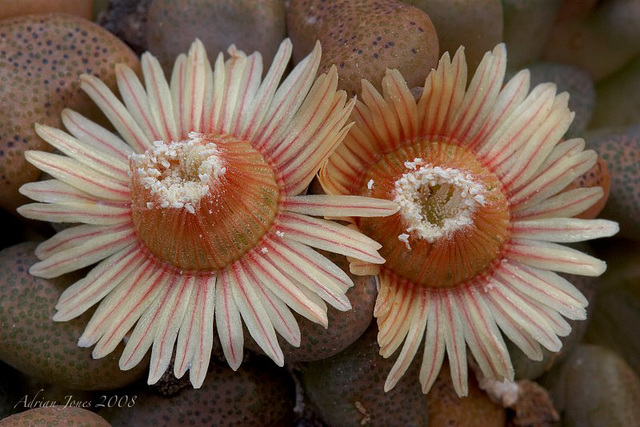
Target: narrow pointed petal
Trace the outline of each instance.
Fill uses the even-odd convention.
[[[115,206],[106,204],[90,203],[57,203],[53,204],[35,203],[20,206],[17,210],[22,216],[29,218],[52,222],[83,223],[101,225],[109,225],[122,224],[130,221],[130,208],[127,206]]]
[[[349,130],[343,142],[333,153],[325,165],[321,169],[319,173],[323,187],[328,194],[349,194],[353,185],[359,180],[361,175],[369,165],[375,161],[377,152],[383,152],[387,150],[383,145],[388,142],[389,144],[398,145],[401,141],[381,141],[375,134],[371,120],[371,114],[366,106],[361,101],[356,101],[351,116],[355,123]]]
[[[291,344],[295,346],[299,346],[301,337],[299,327],[295,318],[286,304],[265,286],[262,284],[261,280],[256,277],[254,271],[249,264],[254,261],[241,260],[242,268],[249,278],[263,304],[262,304],[275,330],[287,340]]]
[[[460,311],[464,314],[463,324],[466,342],[485,375],[500,380],[506,379],[513,380],[514,372],[506,345],[492,315],[485,302],[483,294],[475,287],[469,287],[467,292],[462,292],[458,295]]]
[[[606,269],[606,263],[598,259],[571,248],[553,243],[532,240],[520,239],[514,239],[506,244],[505,250],[509,253],[510,258],[514,259],[530,266],[553,271],[589,276],[600,276]]]
[[[175,284],[171,288],[167,297],[167,301],[163,303],[159,317],[152,321],[158,325],[153,342],[153,346],[151,354],[149,371],[148,384],[155,384],[166,371],[169,366],[180,326],[187,311],[193,311],[194,307],[190,299],[193,291],[197,284],[195,276],[182,276],[177,279]]]
[[[573,218],[548,218],[544,219],[513,221],[511,228],[511,237],[519,239],[529,239],[552,242],[576,242],[612,236],[619,231],[619,226],[616,222],[600,219],[592,220],[588,220]]]
[[[378,141],[385,141],[387,145],[395,145],[394,141],[401,141],[400,124],[398,117],[382,95],[374,87],[368,80],[362,80],[362,99],[369,109],[374,132]]]
[[[412,302],[417,296],[413,285],[405,280],[400,279],[394,274],[384,275],[380,279],[380,286],[390,288],[387,303],[394,308],[388,311],[385,316],[378,316],[378,328],[379,330],[377,339],[380,347],[380,354],[384,357],[390,357],[402,343],[408,333],[411,323],[411,314],[416,309]]]
[[[519,187],[532,177],[568,129],[573,120],[575,114],[570,111],[568,107],[569,94],[565,92],[556,96],[551,110],[548,116],[531,137],[523,146],[521,150],[517,150],[514,154],[515,159],[512,166],[503,171],[501,169],[500,174],[504,173],[503,182],[506,187]]]
[[[489,307],[497,324],[500,329],[530,360],[537,361],[541,361],[543,358],[543,354],[539,344],[530,334],[525,331],[512,319],[508,317],[508,313],[503,310],[498,306],[491,303]]]
[[[478,131],[488,116],[492,111],[502,85],[506,69],[507,57],[505,44],[498,44],[493,51],[485,54],[472,79],[455,116],[447,124],[445,132],[462,141],[470,140]]]
[[[327,327],[328,323],[326,309],[312,300],[308,299],[299,287],[266,259],[254,253],[249,254],[252,262],[248,262],[246,265],[251,272],[253,277],[259,281],[263,286],[299,314],[310,320]]]
[[[150,111],[155,123],[155,128],[162,137],[162,141],[179,141],[180,137],[174,114],[173,105],[170,89],[161,67],[157,59],[147,52],[141,56],[141,62],[149,103]],[[137,152],[141,152],[145,150],[137,150]]]
[[[254,111],[255,104],[256,100],[254,100],[258,93],[261,81],[263,69],[263,63],[261,54],[258,51],[248,56],[248,61],[242,77],[241,88],[237,98],[236,107],[234,111],[234,118],[229,129],[232,134],[241,135],[245,133],[250,122],[256,119],[250,116]]]
[[[332,217],[347,217],[351,216],[368,217],[381,217],[395,214],[398,210],[398,206],[395,202],[385,199],[377,199],[369,197],[344,195],[305,195],[301,196],[284,196],[281,202],[282,209],[286,211],[304,215]]]
[[[318,172],[320,168],[334,149],[339,145],[351,128],[350,124],[340,128],[341,124],[334,124],[328,126],[326,132],[336,131],[321,144],[319,149],[312,153],[301,153],[299,157],[295,158],[295,161],[287,165],[283,172],[287,183],[282,191],[286,194],[297,195],[304,192]],[[304,157],[309,154],[308,163],[299,160]],[[341,118],[346,121],[347,113]],[[346,109],[350,109],[350,105],[347,105]]]
[[[388,69],[382,81],[382,86],[384,99],[394,112],[399,125],[400,137],[402,140],[413,139],[416,135],[417,131],[418,115],[417,105],[413,96],[407,84],[399,71],[394,69],[392,70]]]
[[[184,55],[179,56],[174,67],[172,76],[171,89],[173,102],[174,112],[176,118],[178,130],[182,138],[186,138],[190,132],[199,132],[201,128],[201,122],[204,105],[206,69],[206,62],[208,62],[204,46],[200,40],[196,39],[191,45],[188,56]]]
[[[480,128],[466,145],[471,149],[482,149],[500,125],[505,122],[525,99],[529,91],[530,83],[530,74],[528,70],[521,70],[508,82],[500,92],[491,111]]]
[[[94,358],[100,358],[112,352],[158,294],[160,290],[160,285],[164,277],[161,270],[155,268],[155,263],[151,260],[147,260],[132,274],[128,276],[103,299],[88,324],[78,342],[79,347],[89,347],[97,343],[92,353]]]
[[[487,292],[487,301],[494,307],[498,324],[516,344],[522,345],[521,349],[532,354],[528,357],[538,360],[543,356],[538,348],[530,342],[530,338],[541,344],[550,351],[557,351],[561,348],[562,344],[542,315],[535,310],[528,301],[526,296],[517,291],[502,277],[497,277],[495,287]],[[516,335],[516,339],[510,337]],[[537,359],[531,356],[539,357]]]
[[[138,124],[149,140],[154,141],[162,140],[162,134],[158,131],[150,109],[148,96],[142,84],[133,70],[125,64],[118,64],[115,69],[117,82],[120,93],[127,109]]]
[[[313,83],[319,65],[321,53],[320,43],[317,43],[312,53],[297,64],[275,93],[265,116],[253,140],[257,148],[262,149],[266,152],[271,152],[281,141],[293,116],[298,110],[304,99],[300,94],[307,94]]]
[[[94,202],[98,199],[70,185],[56,179],[49,179],[51,180],[40,181],[27,183],[20,187],[19,192],[35,201],[49,204],[52,203],[62,203],[66,202],[73,203],[83,203]]]
[[[124,225],[110,226],[83,225],[71,227],[63,230],[57,233],[47,240],[38,245],[35,251],[36,256],[42,260],[50,257],[58,253],[81,245],[92,238],[105,234],[131,228],[129,224]]]
[[[586,188],[577,188],[562,192],[539,203],[523,209],[516,209],[513,214],[516,220],[570,217],[580,214],[600,200],[604,195],[604,190],[600,187],[590,187]]]
[[[568,336],[572,329],[571,325],[554,309],[543,303],[530,298],[529,302],[541,316],[545,319],[546,323],[550,326],[555,334],[560,337]],[[581,318],[582,321],[586,316],[586,315]]]
[[[53,321],[68,321],[78,316],[100,301],[130,275],[134,273],[144,260],[144,256],[136,246],[119,252],[106,259],[92,269],[86,277],[76,282],[65,290],[61,295],[55,307],[57,311],[53,317]]]
[[[441,134],[443,130],[454,118],[464,97],[467,80],[467,66],[463,46],[457,50],[452,61],[447,51],[440,60],[437,69],[429,74],[426,79],[422,95],[418,103],[418,121],[419,126],[418,135],[436,135]]]
[[[527,97],[497,129],[478,152],[479,157],[494,167],[498,165],[526,144],[532,136],[546,121],[554,102],[556,89],[554,84],[541,84],[533,89]]]
[[[416,308],[410,321],[411,324],[408,332],[401,352],[388,375],[384,385],[385,392],[393,388],[404,374],[411,364],[424,337],[424,333],[427,321],[427,294],[423,292],[417,295],[417,301],[411,301]]]
[[[463,315],[460,311],[455,297],[452,292],[446,292],[445,295],[437,296],[441,299],[443,333],[451,372],[451,376],[456,393],[461,397],[468,395],[468,384],[467,380],[468,376],[465,338],[462,319]]]
[[[80,78],[80,86],[104,113],[119,133],[136,152],[143,152],[151,145],[151,142],[131,115],[126,108],[103,82],[96,77],[84,74]]]
[[[286,237],[317,248],[349,256],[372,263],[379,264],[384,263],[384,259],[377,252],[381,245],[357,231],[329,221],[292,213],[282,213],[280,217],[279,229],[284,232]]]
[[[39,169],[49,174],[55,178],[80,190],[96,197],[113,201],[120,202],[128,201],[130,193],[128,184],[119,179],[115,180],[69,157],[40,151],[27,151],[24,158]]]
[[[176,122],[181,139],[185,138],[186,124],[185,126],[186,111],[186,103],[185,99],[188,95],[186,92],[187,56],[184,54],[179,54],[176,59],[173,67],[169,86],[171,90],[172,100]]]
[[[181,378],[188,368],[190,372],[190,379],[194,388],[200,388],[206,376],[207,369],[210,361],[213,343],[214,319],[216,275],[197,276],[197,282],[191,296],[190,310],[186,311],[178,336],[176,348],[176,358],[174,364],[174,373],[177,378]]]
[[[354,99],[346,104],[346,93],[342,91],[336,92],[337,86],[337,74],[334,66],[327,75],[323,75],[319,77],[298,113],[292,120],[287,136],[282,142],[274,143],[275,150],[269,154],[273,161],[282,171],[285,184],[285,192],[289,194],[299,194],[306,188],[319,169],[321,165],[342,141],[350,126],[344,126],[354,105]]]
[[[215,128],[226,133],[230,132],[233,121],[236,108],[243,81],[242,79],[249,61],[245,53],[238,50],[232,45],[228,50],[231,57],[225,63],[225,81],[224,88],[221,94],[221,110],[219,118]]]
[[[130,226],[122,230],[118,230],[108,234],[102,234],[89,238],[80,245],[63,250],[31,266],[29,270],[30,274],[40,277],[47,278],[57,277],[63,274],[88,266],[104,259],[136,242],[135,231]]]
[[[273,59],[272,64],[257,92],[251,102],[247,104],[243,111],[241,122],[239,124],[238,132],[243,137],[249,139],[253,139],[255,132],[259,129],[265,115],[276,91],[281,78],[288,64],[292,51],[292,45],[290,39],[285,39],[280,45],[278,51]]]
[[[337,106],[345,103],[346,96],[342,93],[336,93],[337,87],[337,71],[333,66],[329,73],[323,74],[317,78],[299,109],[299,113],[292,118],[289,130],[281,141],[274,141],[268,153],[282,165],[295,156],[302,149],[333,111],[339,111]]]
[[[66,128],[72,135],[85,144],[109,154],[118,157],[121,161],[128,162],[128,156],[135,151],[129,145],[118,136],[74,111],[70,109],[64,109],[61,114],[62,121]]]
[[[275,146],[272,156],[278,164],[285,166],[290,164],[303,153],[307,152],[312,153],[317,151],[327,144],[332,152],[337,143],[329,144],[329,141],[324,141],[329,135],[336,134],[338,129],[342,128],[349,116],[354,105],[354,101],[347,102],[346,92],[337,90],[337,71],[333,66],[328,74],[324,74],[318,78],[297,114],[290,124],[289,133],[282,141]]]
[[[250,334],[255,341],[278,366],[284,366],[284,357],[282,351],[278,342],[275,330],[267,312],[263,306],[259,296],[253,288],[254,286],[243,269],[240,262],[236,262],[230,267],[231,271],[229,276],[233,298],[238,308],[246,326]]]
[[[351,304],[345,294],[345,286],[331,277],[330,275],[323,271],[323,268],[307,255],[296,250],[298,244],[294,242],[287,242],[270,239],[264,243],[268,251],[265,256],[274,265],[280,270],[290,277],[318,295],[328,303],[338,310],[345,311],[351,308]]]
[[[157,332],[161,325],[159,321],[164,311],[165,307],[172,307],[176,292],[180,287],[178,285],[179,277],[170,277],[168,283],[164,282],[160,288],[158,294],[143,313],[136,325],[131,335],[119,360],[119,366],[121,370],[129,370],[138,364],[154,343]],[[157,376],[152,365],[150,375]],[[158,363],[157,358],[155,363]]]
[[[513,196],[512,201],[514,208],[519,209],[531,206],[560,192],[572,181],[586,172],[594,165],[597,160],[597,155],[593,150],[588,150],[577,155],[566,158],[560,161],[545,174],[541,174]]]
[[[243,345],[244,341],[241,315],[233,297],[233,292],[232,287],[234,284],[231,277],[233,273],[228,268],[220,271],[216,288],[216,298],[215,321],[217,330],[225,357],[229,365],[233,370],[237,370],[242,362],[243,356]]]
[[[443,311],[441,307],[443,302],[440,296],[435,293],[428,293],[427,320],[426,335],[423,355],[419,377],[423,393],[428,393],[436,379],[443,363],[445,351],[445,344],[443,330],[443,322],[446,320],[442,318]]]
[[[129,169],[128,163],[123,159],[100,150],[96,149],[58,129],[47,126],[36,124],[35,129],[38,135],[63,153],[91,169],[95,170],[102,174],[118,181],[128,183],[129,181],[128,173]]]
[[[555,273],[526,266],[515,262],[504,264],[500,270],[496,272],[499,276],[511,286],[523,294],[550,307],[565,316],[572,319],[583,319],[587,317],[584,308],[587,304],[587,300],[575,287]]]
[[[223,107],[223,94],[226,76],[224,56],[221,51],[216,58],[213,69],[212,70],[210,62],[205,62],[205,93],[203,115],[202,123],[204,131],[213,133],[220,132],[218,124]]]

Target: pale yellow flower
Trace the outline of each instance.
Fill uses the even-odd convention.
[[[212,69],[202,43],[195,41],[188,54],[178,56],[168,84],[156,59],[148,53],[142,56],[144,87],[132,70],[121,64],[115,69],[122,102],[98,78],[83,75],[80,86],[104,112],[120,136],[67,109],[61,115],[69,134],[47,126],[36,126],[38,134],[63,154],[28,151],[26,159],[55,179],[23,185],[21,192],[37,202],[18,209],[26,217],[45,221],[84,223],[60,232],[36,248],[41,261],[30,268],[31,274],[49,279],[99,262],[85,277],[66,289],[58,303],[54,321],[68,321],[101,302],[79,340],[80,347],[95,346],[92,356],[99,358],[111,353],[132,329],[119,363],[123,370],[132,368],[151,350],[149,383],[155,383],[167,369],[175,347],[174,375],[181,377],[189,368],[191,382],[198,388],[205,378],[216,329],[228,364],[237,370],[243,358],[243,325],[268,356],[283,366],[283,355],[276,332],[294,346],[300,345],[300,331],[291,310],[315,322],[327,325],[326,303],[342,311],[351,307],[345,293],[353,283],[344,272],[312,248],[319,248],[378,264],[384,262],[377,252],[381,245],[356,231],[318,217],[353,215],[387,215],[398,211],[395,203],[360,197],[301,195],[324,161],[345,136],[353,104],[338,87],[335,68],[315,79],[321,53],[319,45],[279,84],[292,52],[289,40],[283,42],[264,80],[260,53],[248,56],[231,46],[226,62],[220,53]]]
[[[380,288],[375,311],[379,328],[378,340],[383,357],[390,357],[402,346],[384,387],[387,391],[395,386],[424,342],[420,379],[425,394],[431,387],[447,353],[457,394],[467,395],[467,346],[485,376],[497,379],[513,379],[514,371],[502,335],[506,335],[529,357],[538,361],[542,356],[541,346],[556,352],[562,347],[558,336],[568,335],[570,327],[563,317],[584,320],[587,302],[582,293],[555,272],[597,276],[607,268],[604,262],[560,244],[609,236],[617,232],[618,224],[604,220],[584,220],[571,218],[596,202],[603,194],[602,188],[582,188],[561,192],[568,184],[590,168],[598,158],[594,151],[585,149],[583,139],[560,140],[574,117],[567,107],[568,93],[557,94],[554,84],[542,84],[529,91],[529,71],[521,71],[503,87],[507,52],[502,44],[485,56],[467,87],[467,66],[462,48],[452,59],[446,53],[427,78],[420,100],[416,102],[399,71],[388,71],[382,83],[382,95],[364,80],[361,99],[353,110],[354,127],[320,172],[321,183],[328,193],[338,195],[356,194],[397,201],[400,213],[386,218],[365,218],[351,220],[364,233],[384,245],[380,252],[387,262],[382,267],[354,259],[350,269],[359,274],[380,274]]]

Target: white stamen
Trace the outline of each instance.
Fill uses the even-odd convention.
[[[268,249],[266,247],[262,247],[261,249],[261,253],[263,254],[267,254],[268,253]]]
[[[409,241],[409,234],[404,233],[399,235],[398,236],[398,240],[405,243],[406,248],[411,251],[411,247]]]
[[[478,207],[485,204],[484,186],[474,181],[472,175],[453,168],[444,168],[424,163],[421,158],[416,158],[411,162],[407,161],[403,164],[411,171],[404,174],[395,183],[395,196],[394,201],[399,204],[401,214],[407,226],[406,231],[416,237],[424,239],[431,243],[442,237],[448,237],[454,232],[472,224],[472,215]],[[437,217],[439,223],[431,223],[423,214],[427,200],[432,214]],[[403,241],[400,234],[399,239]]]
[[[367,188],[370,190],[371,190],[374,184],[374,180],[372,179],[370,179],[367,184]]]
[[[167,208],[184,209],[191,214],[195,214],[196,208],[200,199],[210,192],[211,185],[215,184],[226,171],[220,153],[216,144],[210,142],[204,143],[203,134],[191,132],[188,140],[167,144],[161,141],[154,142],[153,147],[143,154],[131,154],[130,159],[133,170],[137,171],[139,183],[158,198],[160,208]],[[146,206],[150,209],[154,206],[150,201]]]
[[[408,169],[414,170],[416,169],[418,165],[423,163],[423,159],[421,158],[415,158],[412,163],[408,161],[404,162],[404,166]]]
[[[279,237],[282,238],[284,237],[285,233],[279,230],[276,230],[275,234]]]

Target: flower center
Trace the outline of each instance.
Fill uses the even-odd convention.
[[[130,156],[132,207],[132,216],[141,242],[157,257],[183,270],[218,270],[243,256],[246,252],[257,244],[273,223],[278,210],[279,186],[271,167],[249,143],[227,135],[218,135],[191,133],[189,139],[173,143],[156,142],[153,147],[144,153]]]
[[[401,206],[398,214],[384,218],[361,218],[358,225],[367,235],[383,244],[380,254],[387,260],[384,267],[415,283],[429,287],[453,287],[461,284],[486,270],[492,263],[500,258],[502,244],[508,237],[509,216],[508,203],[499,179],[479,162],[473,153],[460,146],[448,143],[425,141],[418,141],[383,156],[365,173],[359,193],[394,200]]]
[[[406,231],[412,234],[433,244],[438,238],[448,238],[456,231],[472,225],[472,215],[478,206],[484,205],[484,188],[481,184],[474,182],[472,176],[455,169],[424,164],[423,159],[417,158],[410,162],[405,162],[405,167],[413,171],[404,174],[395,182],[394,199],[400,206],[400,213],[407,225]]]

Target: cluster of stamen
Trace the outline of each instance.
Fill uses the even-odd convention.
[[[147,208],[151,210],[155,207],[184,209],[191,214],[195,214],[195,206],[210,190],[226,171],[217,145],[211,142],[203,143],[202,134],[192,132],[189,136],[189,140],[178,142],[165,143],[161,141],[155,142],[153,147],[144,154],[135,154],[130,157],[132,167],[136,172],[140,184],[152,194],[157,202],[157,206],[152,202],[147,202]]]
[[[401,234],[397,237],[409,248],[408,239],[409,235],[434,243],[437,239],[449,237],[455,232],[473,224],[472,216],[477,207],[485,205],[484,186],[474,181],[472,175],[453,168],[444,168],[427,164],[420,158],[416,158],[411,162],[404,162],[405,167],[411,171],[404,174],[395,182],[394,201],[400,205],[400,213],[406,225],[406,233]]]

